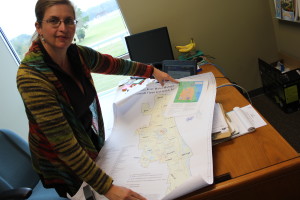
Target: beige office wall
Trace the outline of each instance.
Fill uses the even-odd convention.
[[[224,1],[220,0],[125,0],[118,0],[121,9],[128,27],[132,34],[164,26],[168,27],[170,37],[173,47],[177,45],[183,45],[189,42],[192,36],[196,42],[198,48],[206,54],[210,55],[216,58],[213,62],[224,69],[225,73],[229,78],[248,90],[252,90],[261,87],[261,82],[256,58],[261,57],[267,60],[274,60],[277,55],[277,49],[271,12],[269,1],[261,0],[228,0]],[[173,48],[175,56],[178,56],[177,49]]]
[[[273,18],[274,28],[277,42],[278,48],[279,51],[286,54],[297,58],[300,59],[300,23],[283,21],[284,20],[279,20],[275,18],[274,0],[269,0],[270,5],[271,9],[271,13]]]

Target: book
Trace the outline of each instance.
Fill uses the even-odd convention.
[[[275,10],[275,17],[279,19],[281,19],[282,18],[281,13],[281,0],[274,0]]]
[[[295,5],[294,0],[281,0],[281,5],[282,11],[281,9],[282,14],[281,12],[282,18],[283,20],[294,21],[296,20],[295,11]]]
[[[226,113],[226,115],[230,118],[230,122],[235,126],[235,134],[232,135],[232,138],[238,137],[245,134],[253,132],[258,128],[267,125],[263,118],[259,115],[257,111],[249,104],[249,105],[239,108],[241,107],[236,107],[231,111]]]
[[[300,19],[300,0],[295,0],[296,5],[295,8],[296,8],[295,13],[295,18],[298,22]]]

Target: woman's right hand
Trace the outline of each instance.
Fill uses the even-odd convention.
[[[143,197],[137,193],[127,188],[119,186],[113,185],[112,185],[108,191],[104,196],[108,198],[110,200],[145,200],[147,199]]]

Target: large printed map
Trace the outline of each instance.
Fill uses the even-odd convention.
[[[170,95],[156,95],[154,98],[154,106],[151,108],[149,104],[142,104],[142,108],[141,110],[143,115],[150,115],[150,120],[149,125],[144,127],[139,128],[136,132],[139,137],[139,143],[138,148],[142,151],[140,159],[140,162],[143,167],[148,167],[150,163],[154,162],[158,162],[167,165],[168,177],[167,181],[168,187],[167,192],[170,192],[191,176],[190,167],[189,165],[192,154],[192,150],[185,142],[182,138],[176,124],[174,117],[170,117],[166,118],[164,116],[165,109],[169,101]]]
[[[117,97],[113,105],[114,121],[111,135],[100,152],[97,164],[102,169],[114,179],[114,184],[130,188],[150,200],[169,199],[173,199],[213,183],[212,151],[211,136],[213,113],[215,101],[216,86],[214,77],[211,72],[206,74],[189,77],[184,79],[180,79],[180,84],[166,83],[164,87],[157,83],[153,83],[149,84],[144,88],[125,97]],[[71,199],[76,200],[84,200],[82,189]],[[96,199],[105,199],[105,197],[95,192]],[[85,182],[82,187],[87,184]],[[166,114],[167,109],[169,114]]]

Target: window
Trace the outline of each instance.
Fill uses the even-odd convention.
[[[124,38],[129,34],[118,6],[116,0],[99,0],[95,1],[81,0],[71,0],[75,7],[77,19],[78,21],[75,38],[77,44],[88,46],[98,51],[117,57],[121,57],[127,54],[126,44]],[[20,60],[22,60],[30,45],[31,38],[35,30],[34,24],[36,19],[35,16],[34,11],[36,0],[28,0],[26,1],[20,0],[8,1],[0,9],[0,27],[2,28],[18,55]],[[101,92],[109,89],[117,85],[122,80],[127,77],[122,76],[118,76],[93,74],[93,76],[97,92]],[[11,13],[12,9],[15,13]]]

